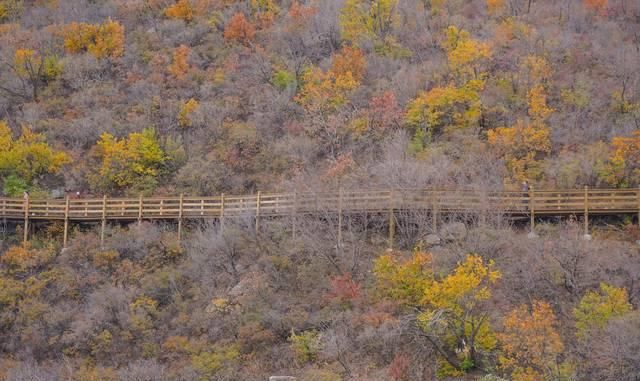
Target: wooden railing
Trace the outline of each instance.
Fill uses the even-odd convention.
[[[557,216],[573,214],[611,214],[640,213],[640,189],[585,189],[576,190],[531,190],[527,192],[500,191],[494,192],[463,190],[398,189],[394,190],[341,190],[334,192],[270,193],[236,196],[195,197],[191,196],[165,197],[61,199],[36,199],[0,198],[0,218],[12,220],[24,220],[27,227],[29,220],[56,220],[69,221],[104,221],[110,220],[133,221],[168,219],[219,218],[245,216],[261,217],[276,216],[287,216],[322,213],[336,213],[341,216],[345,213],[374,212],[392,212],[402,210],[425,210],[435,214],[461,212],[500,213],[515,216],[530,216],[533,226],[535,216]]]
[[[436,210],[441,213],[482,211],[518,215],[528,215],[533,208],[535,215],[562,215],[588,212],[595,214],[613,214],[632,213],[640,211],[640,189],[541,190],[531,191],[526,195],[522,192],[496,192],[429,190],[411,190],[344,191],[319,193],[295,193],[261,194],[238,196],[194,197],[190,196],[168,197],[60,199],[36,199],[0,198],[0,218],[13,219],[23,219],[26,212],[29,219],[44,220],[76,220],[80,221],[158,219],[195,218],[212,218],[253,215],[268,216],[281,216],[322,212],[378,212],[392,210]]]

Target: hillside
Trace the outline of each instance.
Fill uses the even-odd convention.
[[[4,197],[60,198],[69,193],[84,196],[218,195],[349,189],[429,188],[521,191],[523,181],[541,188],[633,188],[640,184],[640,1],[629,0],[0,0],[0,186]],[[301,217],[294,235],[290,219],[274,219],[255,232],[251,218],[233,220],[224,230],[216,223],[189,221],[180,243],[171,224],[144,222],[141,227],[110,224],[104,246],[94,225],[74,225],[67,249],[60,246],[62,227],[57,222],[40,227],[26,247],[21,244],[21,226],[4,228],[0,243],[0,380],[151,380],[266,380],[271,375],[292,375],[303,381],[476,379],[541,380],[636,380],[640,375],[640,267],[636,216],[595,221],[592,241],[582,240],[580,220],[540,220],[537,239],[528,239],[520,221],[451,214],[432,232],[431,216],[417,211],[398,217],[396,250],[386,251],[386,215],[346,216],[339,242],[335,215]]]

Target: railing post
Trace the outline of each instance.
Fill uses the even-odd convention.
[[[24,227],[23,244],[27,245],[26,244],[28,240],[29,218],[29,211],[30,203],[29,196],[27,193],[24,198]]]
[[[589,204],[588,189],[588,185],[585,185],[584,188],[584,236],[585,238],[589,237]]]
[[[389,234],[388,245],[389,250],[393,250],[394,244],[395,227],[394,208],[394,192],[392,189],[389,193],[388,215],[389,221],[388,226],[389,224]]]
[[[225,206],[225,195],[223,192],[221,195],[221,200],[220,219],[220,228],[221,232],[224,228]]]
[[[140,227],[142,222],[143,208],[143,197],[141,193],[139,196],[139,200],[138,217],[138,227]]]
[[[534,187],[532,184],[529,189],[529,196],[530,218],[530,235],[531,237],[535,236],[535,194]]]
[[[64,222],[63,243],[63,248],[67,248],[68,236],[68,229],[69,213],[69,209],[70,201],[69,196],[67,196],[65,201]]]
[[[437,228],[438,213],[437,206],[437,192],[434,190],[431,191],[431,198],[432,208],[431,212],[432,216],[432,228],[433,234],[437,234],[438,229]]]
[[[259,231],[259,227],[260,209],[261,193],[259,190],[257,193],[256,204],[256,208],[255,227],[255,233],[257,234]]]
[[[101,248],[104,249],[104,241],[106,225],[106,216],[107,196],[103,195],[102,211],[101,226],[101,233],[100,237],[101,243]]]
[[[183,200],[184,196],[181,192],[179,200],[178,222],[178,242],[181,242],[182,234],[183,214]]]

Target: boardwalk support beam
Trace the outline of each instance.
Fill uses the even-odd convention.
[[[29,219],[29,212],[30,202],[28,194],[24,199],[24,229],[23,240],[23,244],[27,245],[26,244],[28,240]]]
[[[181,242],[182,238],[182,234],[183,216],[183,203],[184,195],[180,193],[179,201],[178,222],[178,242]]]
[[[342,235],[343,213],[343,190],[341,186],[339,190],[338,201],[338,235],[337,244],[339,248],[342,247]]]
[[[532,185],[529,190],[529,195],[528,199],[530,211],[530,232],[528,235],[529,238],[537,238],[537,234],[535,232],[535,193],[534,188]]]
[[[389,217],[388,215],[389,221],[389,235],[388,246],[389,250],[393,250],[394,244],[395,227],[394,206],[394,195],[393,191],[390,191],[389,194],[389,211],[388,209]]]
[[[259,230],[260,207],[261,196],[261,192],[259,190],[257,193],[256,204],[256,208],[255,227],[255,233],[258,234]]]
[[[139,195],[138,212],[138,227],[140,227],[142,222],[143,210],[143,198],[142,194]]]
[[[589,233],[589,189],[587,185],[585,185],[584,190],[584,232],[583,239],[587,240],[591,240],[591,236]]]
[[[64,221],[63,243],[63,248],[67,248],[68,236],[69,214],[69,209],[70,203],[69,196],[67,196],[65,200]]]
[[[102,210],[101,229],[100,238],[101,244],[101,248],[104,249],[105,230],[106,228],[106,215],[107,197],[105,194],[103,197]]]

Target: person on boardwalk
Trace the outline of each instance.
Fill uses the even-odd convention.
[[[29,199],[29,192],[25,190],[23,193],[23,198],[25,201]]]
[[[527,180],[524,180],[522,183],[522,189],[523,195],[522,193],[523,199],[523,204],[527,205],[529,197],[530,186]]]

